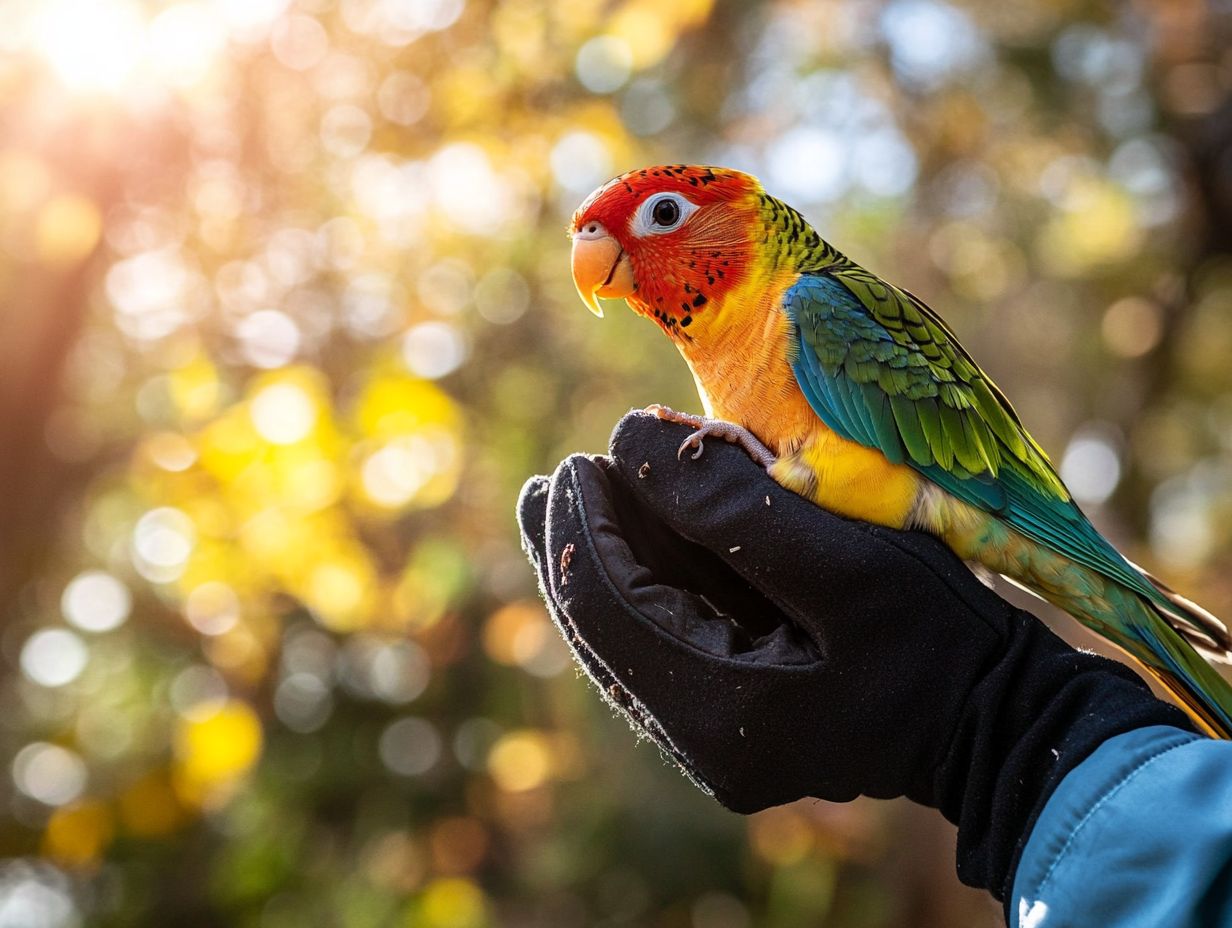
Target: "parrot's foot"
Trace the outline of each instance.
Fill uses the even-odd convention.
[[[730,422],[683,413],[658,404],[646,407],[646,411],[665,421],[691,426],[696,430],[678,448],[678,459],[682,459],[686,449],[695,448],[690,458],[697,459],[702,456],[704,449],[703,439],[710,437],[716,437],[740,446],[755,461],[768,470],[777,460],[774,454],[749,430]]]

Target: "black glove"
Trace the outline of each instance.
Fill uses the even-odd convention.
[[[750,812],[810,795],[833,801],[904,796],[939,809],[959,827],[958,870],[963,881],[1003,898],[1033,820],[1058,781],[1108,737],[1152,723],[1189,727],[1182,713],[1154,698],[1139,678],[1118,663],[1072,649],[1031,616],[986,589],[942,543],[923,533],[894,531],[837,517],[777,485],[740,448],[709,441],[701,458],[677,460],[677,449],[689,429],[634,412],[618,423],[608,458],[573,455],[550,478],[534,477],[523,488],[518,511],[523,537],[550,611],[583,667],[608,698],[671,756],[697,784],[735,812]]]

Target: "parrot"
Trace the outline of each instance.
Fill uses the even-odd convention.
[[[859,266],[821,237],[797,210],[768,193],[754,176],[731,168],[678,164],[635,169],[606,182],[585,199],[570,219],[571,271],[578,293],[594,315],[603,316],[600,299],[623,299],[635,313],[653,321],[675,345],[693,375],[704,413],[702,417],[655,405],[649,411],[694,429],[678,452],[700,457],[707,437],[740,444],[780,484],[838,515],[895,529],[931,532],[972,567],[998,574],[1067,612],[1137,661],[1209,737],[1232,739],[1232,687],[1209,662],[1232,662],[1232,639],[1225,624],[1127,559],[1088,520],[1001,390],[964,349],[944,319],[919,298]]]

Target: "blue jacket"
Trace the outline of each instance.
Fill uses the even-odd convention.
[[[1009,911],[1012,928],[1125,928],[1147,926],[1174,928],[1232,928],[1232,742],[1210,740],[1173,728],[1151,726],[1110,739],[1064,778],[1048,801],[1032,831],[1017,869]]]

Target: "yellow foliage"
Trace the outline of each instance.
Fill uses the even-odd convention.
[[[408,925],[417,928],[482,928],[490,923],[488,915],[486,897],[478,885],[469,879],[457,878],[444,878],[434,880],[427,885],[417,906],[413,906],[408,915]]]
[[[1141,231],[1135,219],[1133,202],[1124,191],[1112,184],[1092,179],[1085,179],[1075,183],[1066,203],[1066,209],[1053,217],[1044,228],[1040,236],[1039,249],[1041,257],[1053,272],[1062,276],[1079,276],[1100,265],[1124,259],[1140,247]]]
[[[153,838],[168,835],[180,827],[187,819],[186,812],[172,787],[166,771],[154,771],[140,777],[120,793],[118,803],[120,823],[126,832],[137,837]]]
[[[212,664],[232,676],[255,685],[262,680],[268,668],[268,652],[260,639],[246,624],[237,626],[202,643],[203,650]]]
[[[549,621],[542,604],[537,601],[523,600],[505,606],[493,613],[484,626],[483,641],[485,651],[491,659],[501,664],[512,665],[521,664],[534,657],[542,647],[546,636],[556,634]]]
[[[175,736],[175,780],[178,794],[186,801],[196,804],[207,804],[213,799],[227,794],[231,786],[251,768],[260,755],[263,741],[261,722],[252,708],[242,701],[228,700],[213,714],[200,718],[178,718]]]
[[[552,75],[544,73],[543,65],[547,36],[546,24],[537,5],[529,0],[507,0],[492,11],[490,28],[495,42],[503,54],[516,63],[528,79],[540,81]]]
[[[492,81],[491,75],[477,62],[473,65],[454,68],[442,75],[436,87],[438,108],[446,124],[455,128],[463,128],[476,123],[490,120],[502,101]]]
[[[340,550],[313,563],[299,579],[293,588],[322,624],[334,631],[344,632],[356,630],[366,624],[371,615],[370,607],[376,583],[376,573],[364,550],[356,546],[345,550]]]
[[[56,810],[49,819],[43,839],[43,853],[62,864],[71,867],[91,867],[97,864],[101,855],[111,840],[114,829],[113,815],[107,805],[97,800],[84,800]]]
[[[259,445],[259,439],[247,414],[240,407],[232,407],[208,424],[201,432],[198,442],[201,466],[209,473],[223,482],[232,478],[250,463]]]
[[[526,729],[508,733],[500,738],[493,747],[488,759],[488,769],[493,778],[500,787],[511,792],[527,791],[543,785],[553,772],[553,761],[551,743],[540,731]]]
[[[410,631],[424,631],[439,622],[465,583],[468,569],[464,553],[446,544],[429,542],[418,546],[409,559],[400,577],[389,592],[389,611],[396,620],[395,625]]]
[[[363,436],[373,438],[391,438],[410,434],[430,424],[455,432],[460,424],[460,413],[454,401],[442,390],[431,382],[393,372],[384,372],[374,376],[366,383],[357,403],[353,416],[354,423]]]
[[[221,386],[215,365],[206,354],[197,351],[182,365],[171,371],[168,376],[169,391],[172,401],[187,421],[199,421],[215,412],[222,398]]]
[[[714,0],[685,0],[681,2],[665,3],[654,0],[629,0],[612,16],[607,32],[624,40],[629,47],[635,69],[646,69],[659,63],[676,44],[682,33],[701,24],[709,17]]]
[[[400,374],[382,374],[373,378],[362,391],[353,414],[355,425],[364,438],[355,447],[360,456],[355,480],[360,501],[378,509],[395,512],[411,507],[432,507],[445,502],[455,492],[461,471],[462,451],[461,416],[456,404],[441,390],[432,383]]]
[[[626,164],[633,157],[638,144],[631,138],[618,113],[608,101],[587,101],[564,114],[558,128],[561,134],[581,129],[589,131],[599,137],[609,152],[613,164]]]

